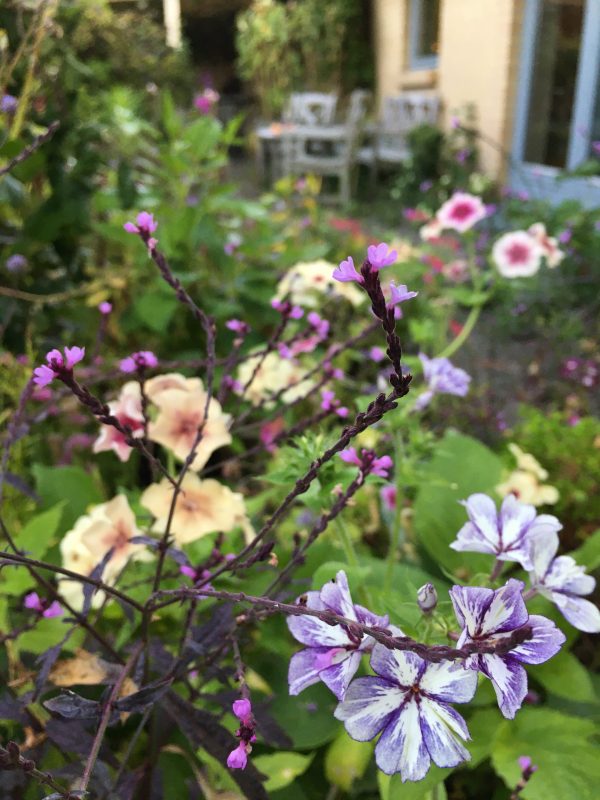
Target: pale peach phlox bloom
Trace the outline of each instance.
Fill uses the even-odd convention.
[[[146,381],[144,385],[144,392],[153,403],[160,394],[160,393],[168,389],[179,389],[185,391],[203,391],[203,384],[200,378],[188,378],[179,373],[168,373],[166,374],[158,375]]]
[[[510,473],[507,479],[496,487],[498,494],[503,497],[511,493],[515,495],[521,502],[536,506],[555,504],[559,499],[559,493],[556,487],[541,482],[548,478],[548,473],[531,454],[524,453],[516,444],[512,443],[508,445],[517,462],[517,469]]]
[[[131,429],[133,438],[142,438],[144,434],[144,419],[142,409],[140,388],[138,383],[133,380],[124,384],[116,401],[108,402],[110,413],[117,418],[122,425],[126,425]],[[94,441],[93,452],[97,453],[110,450],[114,451],[119,459],[123,462],[128,460],[132,449],[126,442],[126,436],[111,425],[102,424],[99,437]]]
[[[226,486],[213,479],[201,480],[197,475],[187,472],[182,483],[182,493],[178,496],[172,521],[171,531],[176,543],[180,546],[194,541],[210,533],[217,532],[227,533],[240,525],[246,534],[252,531],[246,512],[243,495],[232,491]],[[141,505],[148,509],[156,519],[151,530],[162,535],[166,528],[174,490],[166,478],[160,482],[153,484],[146,489],[140,499]]]
[[[255,406],[265,401],[265,408],[271,408],[275,403],[268,399],[285,388],[280,398],[283,403],[290,403],[308,393],[314,386],[313,381],[301,379],[306,371],[300,364],[290,359],[283,359],[277,353],[271,352],[265,357],[244,396]],[[240,365],[237,375],[237,380],[242,387],[247,384],[262,356],[256,355],[249,358]]]
[[[192,449],[198,431],[203,422],[202,435],[196,450],[196,455],[191,465],[191,469],[196,470],[201,469],[207,462],[214,451],[231,443],[232,438],[229,432],[230,415],[224,413],[217,399],[211,398],[206,421],[204,417],[207,395],[203,390],[188,391],[171,387],[154,395],[154,402],[160,411],[155,420],[150,422],[148,428],[148,435],[151,440],[171,450],[179,460],[184,461]]]
[[[566,255],[558,246],[558,242],[556,238],[548,235],[544,223],[535,223],[528,228],[528,233],[537,243],[546,259],[547,266],[550,268],[556,268],[561,262]]]
[[[300,262],[290,268],[279,282],[276,291],[275,298],[279,300],[287,299],[293,304],[311,308],[318,307],[320,300],[319,295],[329,294],[334,297],[342,297],[348,300],[352,305],[357,306],[365,300],[366,295],[357,287],[351,283],[341,283],[333,279],[332,275],[337,265],[322,259],[312,262]]]
[[[98,565],[109,550],[113,549],[113,553],[102,574],[102,582],[113,586],[118,576],[129,560],[142,561],[152,560],[152,554],[142,545],[130,542],[133,537],[142,535],[143,531],[137,528],[135,516],[129,505],[125,495],[118,495],[109,501],[92,507],[87,514],[79,518],[71,530],[65,535],[60,544],[62,563],[65,568],[83,575],[89,576],[93,569]],[[83,603],[83,583],[69,579],[60,579],[59,584],[60,594],[77,610],[81,610]],[[103,592],[96,592],[92,602],[93,607],[98,607],[105,600]]]

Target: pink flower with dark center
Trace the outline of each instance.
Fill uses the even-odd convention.
[[[151,351],[139,351],[132,354],[126,358],[120,361],[119,367],[121,372],[127,373],[131,373],[148,368],[155,368],[158,364],[158,360],[155,354]]]
[[[492,250],[492,257],[500,274],[507,278],[528,277],[537,273],[540,267],[543,253],[538,243],[526,231],[515,231],[504,234],[496,241]]]
[[[144,417],[142,412],[140,386],[137,382],[131,381],[124,385],[117,400],[109,403],[109,412],[124,426],[131,430],[133,438],[142,438],[144,434]],[[129,459],[132,449],[127,442],[127,437],[111,425],[102,425],[99,436],[94,443],[92,452],[97,453],[113,450],[121,462],[125,462]]]
[[[64,348],[64,355],[57,349],[53,349],[46,354],[46,364],[38,367],[34,370],[34,376],[33,380],[36,385],[42,387],[46,386],[63,373],[72,371],[74,365],[83,359],[85,355],[85,348],[75,346]]]
[[[392,265],[397,260],[398,256],[397,250],[393,250],[385,243],[381,243],[377,245],[372,245],[368,247],[367,256],[372,269],[377,271],[385,267]]]
[[[436,217],[438,222],[442,228],[448,228],[463,233],[470,229],[478,222],[486,217],[486,208],[481,199],[477,196],[462,192],[455,192],[452,197],[443,204],[437,213]]]

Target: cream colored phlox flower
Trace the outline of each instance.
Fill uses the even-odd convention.
[[[144,390],[147,397],[154,403],[159,394],[168,389],[179,389],[185,391],[203,391],[203,384],[200,378],[188,378],[178,373],[166,373],[168,374],[158,375],[146,381],[144,385]]]
[[[511,472],[506,481],[495,487],[498,494],[503,497],[511,493],[515,495],[521,502],[537,506],[555,504],[559,499],[559,491],[554,487],[540,482],[548,478],[548,473],[531,454],[524,453],[516,444],[512,443],[508,445],[517,462],[517,469]]]
[[[322,259],[312,262],[301,262],[290,268],[278,284],[275,297],[280,300],[287,298],[291,303],[312,308],[317,307],[319,303],[319,294],[327,294],[343,297],[356,307],[365,300],[366,294],[350,282],[340,282],[333,279],[332,275],[337,265]]]
[[[213,479],[202,480],[194,473],[187,473],[182,482],[182,491],[177,500],[173,517],[171,531],[177,544],[182,545],[192,542],[211,532],[222,532],[227,533],[239,525],[246,532],[252,531],[246,514],[243,495],[232,491],[226,486]],[[162,535],[166,527],[173,495],[173,487],[166,478],[159,483],[152,484],[142,493],[140,503],[156,517],[151,530]]]
[[[175,388],[168,388],[153,394],[153,402],[160,409],[156,419],[150,422],[148,428],[148,435],[151,440],[171,450],[178,459],[182,461],[187,457],[191,450],[199,428],[203,422],[207,396],[202,389],[190,390]],[[232,438],[229,432],[230,415],[224,413],[219,402],[212,397],[208,407],[208,414],[202,430],[202,435],[191,468],[195,470],[202,468],[215,450],[231,443]]]
[[[301,380],[306,370],[290,359],[283,359],[277,353],[271,352],[265,357],[244,396],[254,405],[258,405],[265,401],[265,408],[271,408],[275,404],[267,399],[285,388],[280,398],[283,403],[290,403],[306,394],[313,388],[314,384],[311,380]],[[256,355],[249,358],[242,363],[238,369],[237,379],[243,388],[250,379],[262,356]]]
[[[109,501],[92,507],[89,513],[79,518],[72,529],[65,535],[60,544],[62,563],[65,568],[83,575],[89,575],[100,562],[109,550],[113,549],[113,553],[103,572],[102,579],[105,584],[112,585],[129,560],[151,560],[152,556],[145,546],[131,543],[131,538],[144,534],[137,528],[135,516],[129,505],[125,495],[118,495]],[[83,603],[83,593],[82,584],[74,580],[60,579],[59,589],[64,598],[77,610],[81,610]],[[96,592],[91,606],[98,607],[104,601],[103,592]]]
[[[528,228],[528,233],[537,243],[541,249],[549,268],[555,268],[561,263],[566,254],[559,248],[557,238],[548,235],[544,223],[535,223]]]

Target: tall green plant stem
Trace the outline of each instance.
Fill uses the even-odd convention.
[[[350,535],[343,519],[339,516],[335,521],[341,544],[344,551],[347,563],[351,567],[359,567],[359,560]],[[361,602],[368,608],[372,608],[372,600],[368,590],[365,586],[361,586],[358,591]]]
[[[467,340],[471,334],[480,316],[482,309],[482,305],[473,306],[461,331],[438,355],[438,357],[449,357],[459,350]]]

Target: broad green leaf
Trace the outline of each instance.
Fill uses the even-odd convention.
[[[62,501],[50,509],[32,518],[21,531],[17,538],[17,545],[36,559],[42,559],[45,554],[56,542],[56,536],[61,520],[63,511],[66,501]]]
[[[498,728],[505,722],[497,706],[493,708],[480,708],[471,713],[467,720],[468,728],[472,739],[465,745],[471,756],[471,760],[464,765],[469,768],[474,768],[491,755],[494,744],[494,737]],[[483,686],[491,687],[491,682],[486,680]],[[483,687],[479,686],[478,693]],[[461,706],[457,710],[461,712]]]
[[[597,569],[600,565],[600,529],[592,534],[579,548],[569,553],[576,561],[579,564],[586,567],[589,571]]]
[[[345,791],[349,791],[356,780],[363,776],[373,756],[374,742],[359,742],[350,738],[344,729],[329,746],[325,755],[325,774],[328,781]]]
[[[314,755],[304,755],[292,752],[279,752],[271,754],[258,756],[253,759],[254,766],[268,778],[264,785],[267,791],[274,791],[285,787],[294,781],[296,777],[304,773],[312,761]]]
[[[85,513],[90,505],[101,503],[103,499],[101,492],[94,477],[79,467],[72,466],[52,467],[37,464],[32,468],[36,481],[36,490],[42,499],[43,506],[47,508],[55,505],[60,502],[65,501],[61,522],[61,526],[66,532],[78,518]]]
[[[517,760],[522,755],[528,755],[538,768],[521,794],[524,800],[548,800],[555,798],[562,800],[597,800],[600,783],[600,762],[597,745],[590,740],[597,731],[597,726],[592,720],[574,717],[545,708],[522,708],[514,720],[503,722],[496,735],[492,752],[493,766],[509,788],[513,788],[519,780],[521,773]]]
[[[286,691],[276,692],[277,700],[272,706],[271,711],[272,715],[292,739],[294,747],[300,749],[310,749],[318,747],[330,741],[339,730],[341,724],[332,716],[337,703],[335,696],[321,683],[308,688],[298,696],[289,696]],[[264,675],[270,684],[274,682],[270,676]],[[282,673],[286,676],[287,666]]]
[[[62,620],[62,616],[48,619],[42,617],[33,629],[24,633],[15,640],[15,650],[39,654],[58,644],[66,634],[68,627]],[[85,630],[79,629],[72,634],[64,645],[64,651],[72,652],[82,645],[85,635]]]
[[[141,294],[135,301],[132,308],[133,314],[138,323],[158,333],[165,332],[178,305],[176,298],[171,294],[167,294],[163,291],[159,290],[150,290]]]
[[[492,557],[483,555],[453,551],[449,546],[462,526],[467,520],[465,509],[459,502],[475,492],[493,493],[495,487],[500,481],[502,462],[493,452],[475,439],[449,430],[440,442],[425,474],[414,507],[414,524],[418,539],[435,562],[442,567],[452,571],[461,570],[464,578],[479,572],[489,572],[492,566]]]
[[[529,667],[528,671],[534,679],[540,682],[549,693],[566,698],[574,702],[580,702],[599,703],[592,683],[590,674],[574,655],[567,651],[563,650],[544,664]]]
[[[403,782],[400,774],[396,774],[390,777],[378,771],[378,782],[381,800],[430,800],[432,790],[436,787],[443,787],[443,782],[453,770],[449,769],[441,769],[432,764],[423,780],[416,782],[407,781]]]

